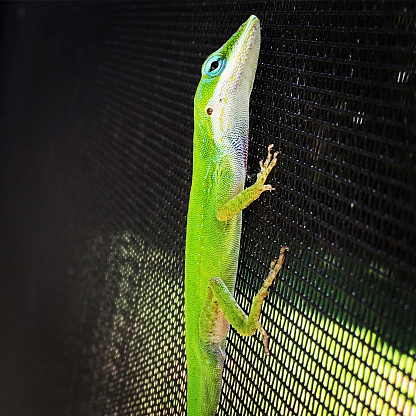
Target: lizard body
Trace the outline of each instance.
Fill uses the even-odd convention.
[[[245,189],[249,118],[249,101],[257,65],[260,46],[260,21],[252,15],[221,48],[209,56],[202,67],[202,77],[196,92],[194,102],[194,129],[193,174],[187,222],[185,275],[185,305],[187,372],[187,416],[215,416],[221,392],[221,379],[225,356],[225,342],[231,323],[241,335],[252,335],[258,328],[261,333],[267,354],[267,336],[258,319],[262,302],[270,285],[283,263],[285,247],[281,250],[279,260],[272,262],[271,270],[260,291],[254,298],[250,314],[246,316],[233,297],[238,263],[242,218],[241,211],[265,191],[274,189],[265,183],[268,175],[276,163],[277,152],[272,154],[270,144],[265,162],[260,162],[261,169],[255,184]]]

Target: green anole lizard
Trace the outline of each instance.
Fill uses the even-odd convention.
[[[267,335],[259,321],[261,306],[269,288],[283,263],[286,246],[281,249],[279,259],[271,263],[271,269],[258,294],[254,297],[249,315],[244,313],[233,297],[238,262],[242,217],[241,211],[260,196],[262,192],[274,189],[265,183],[268,175],[275,165],[278,152],[271,154],[272,144],[268,148],[268,154],[264,163],[260,162],[260,169],[255,184],[245,189],[249,118],[249,101],[256,70],[260,46],[260,22],[256,16],[251,16],[221,48],[209,56],[202,67],[202,77],[196,92],[194,102],[194,133],[193,172],[187,223],[185,275],[185,305],[187,372],[187,416],[215,416],[220,397],[222,371],[225,358],[225,341],[231,324],[241,335],[250,336],[258,329],[261,333],[266,354],[268,354]]]

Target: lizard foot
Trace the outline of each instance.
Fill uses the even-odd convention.
[[[280,153],[277,151],[272,154],[271,149],[273,148],[274,144],[270,144],[268,147],[268,154],[266,159],[263,163],[263,160],[260,161],[260,171],[257,176],[257,182],[259,182],[262,186],[262,191],[268,190],[270,191],[275,189],[270,185],[265,185],[264,183],[266,180],[269,174],[277,162],[277,155]]]
[[[279,257],[277,260],[275,259],[271,262],[269,275],[264,282],[259,292],[258,296],[262,299],[261,302],[262,302],[268,292],[268,289],[277,275],[283,264],[284,260],[284,255],[285,251],[290,249],[286,246],[283,246],[280,251]],[[263,347],[265,355],[269,355],[268,340],[268,336],[266,332],[259,322],[260,326],[258,328],[260,332],[262,337]]]

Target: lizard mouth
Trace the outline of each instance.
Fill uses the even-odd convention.
[[[255,76],[260,47],[260,22],[258,18],[253,15],[241,26],[233,37],[232,52],[228,58],[228,62],[222,78],[221,87],[221,98],[231,97],[241,94],[239,93],[247,94],[248,98],[251,92]]]

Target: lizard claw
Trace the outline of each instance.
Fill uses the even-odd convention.
[[[277,155],[280,153],[277,151],[273,153],[271,151],[272,147],[273,149],[274,144],[270,144],[268,147],[268,153],[266,158],[264,162],[262,159],[259,163],[261,169],[258,175],[259,179],[260,177],[265,181],[267,177],[277,162]],[[264,190],[274,190],[271,188],[264,188]]]
[[[263,345],[263,347],[265,355],[269,355],[268,340],[269,338],[266,332],[262,326],[260,325],[259,329],[261,333]]]
[[[280,251],[280,255],[282,255],[285,251],[289,251],[290,250],[289,247],[285,246],[283,246]]]

